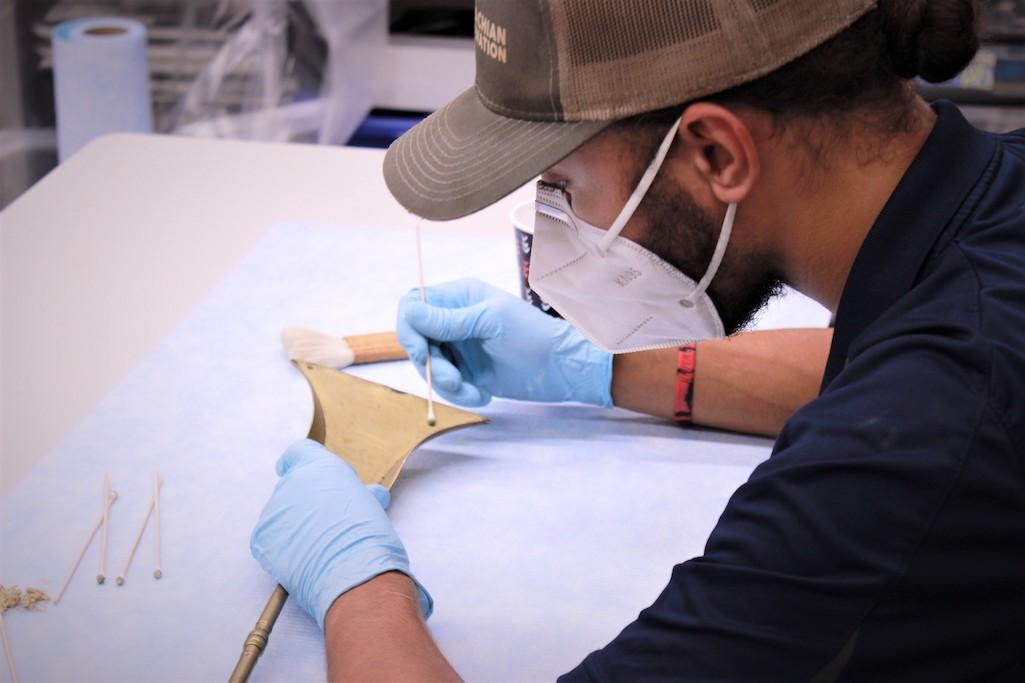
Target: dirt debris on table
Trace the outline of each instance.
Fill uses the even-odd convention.
[[[0,584],[0,613],[19,606],[27,610],[36,610],[39,603],[51,601],[50,596],[44,591],[40,589],[29,587],[23,592],[15,585],[7,587]]]

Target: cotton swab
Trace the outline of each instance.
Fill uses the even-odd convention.
[[[153,575],[155,579],[159,579],[163,576],[160,564],[160,492],[161,482],[158,474],[154,474],[154,492],[153,496],[154,504],[154,566]]]
[[[53,602],[54,606],[58,603],[62,597],[75,571],[79,565],[86,551],[103,523],[109,508],[117,499],[118,495],[116,491],[110,491],[108,501],[104,506],[104,510],[99,517],[78,554]]]
[[[125,563],[123,571],[116,579],[116,583],[119,587],[124,584],[125,576],[127,575],[128,569],[140,542],[154,508],[156,502],[155,498],[151,498],[143,521]]]
[[[425,371],[427,386],[427,395],[428,407],[427,424],[432,427],[437,423],[434,409],[433,398],[431,364],[430,348],[428,342]],[[425,303],[425,295],[424,274],[422,254],[421,235],[421,226],[419,220],[416,225],[416,239],[419,279],[419,300]]]
[[[103,584],[105,580],[105,573],[107,553],[108,532],[109,510],[109,474],[105,474],[104,478],[103,493],[104,507],[102,521],[101,546],[99,562],[99,571],[96,579],[98,584]]]

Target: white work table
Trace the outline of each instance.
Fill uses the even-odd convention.
[[[392,326],[398,297],[416,282],[412,218],[389,197],[381,176],[379,151],[118,134],[89,145],[0,214],[0,295],[2,299],[2,432],[0,438],[0,583],[57,589],[99,509],[102,476],[108,471],[121,496],[112,509],[107,576],[116,576],[145,512],[152,473],[162,474],[162,580],[153,580],[149,531],[123,587],[95,585],[99,543],[94,543],[60,604],[38,614],[13,610],[4,615],[21,680],[224,680],[274,583],[248,554],[248,535],[275,480],[272,464],[287,444],[305,435],[311,415],[309,389],[284,357],[277,338],[283,325],[302,324],[342,334],[379,331]],[[730,494],[769,453],[769,440],[699,429],[682,429],[624,411],[578,406],[544,406],[497,400],[480,411],[491,423],[440,437],[414,453],[395,486],[391,515],[409,551],[414,571],[437,600],[430,627],[442,648],[468,680],[517,681],[551,679],[609,640],[658,594],[674,564],[698,554]],[[425,267],[429,282],[473,275],[515,292],[516,264],[509,210],[533,195],[530,187],[462,221],[425,225]],[[322,645],[315,624],[289,602],[252,680],[314,680],[323,677]],[[825,325],[825,311],[793,296],[761,319],[760,326]],[[360,375],[421,396],[424,385],[407,362],[353,369]]]
[[[326,224],[353,224],[389,228],[412,225],[410,216],[389,196],[380,171],[383,152],[363,149],[205,140],[158,136],[114,135],[99,139],[52,172],[0,214],[0,421],[0,494],[6,491],[115,385],[149,348],[165,335],[253,245],[272,223],[282,220]],[[511,240],[507,210],[517,202],[532,197],[528,188],[484,211],[457,222],[432,224],[430,230],[506,237]]]

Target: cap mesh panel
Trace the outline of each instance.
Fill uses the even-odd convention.
[[[549,4],[559,64],[559,92],[563,120],[609,120],[675,105],[750,81],[785,64],[833,36],[875,6],[876,0],[653,0],[561,0]]]
[[[638,7],[636,0],[565,0],[564,9],[568,31],[567,40],[568,60],[575,65],[582,65],[619,60],[646,52],[652,52],[677,43],[689,41],[717,30],[720,24],[712,7],[712,0],[691,0],[688,12],[664,13],[663,21],[653,22],[638,14],[647,10]]]

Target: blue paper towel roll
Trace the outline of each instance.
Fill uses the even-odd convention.
[[[58,147],[59,158],[62,162],[95,137],[112,132],[152,132],[152,116],[147,55],[147,40],[145,27],[137,21],[110,17],[98,17],[63,22],[54,28],[52,38]]]

